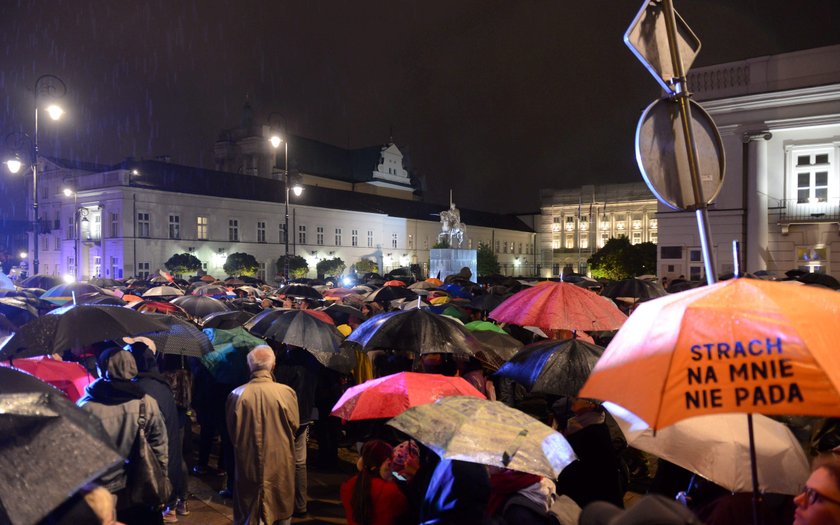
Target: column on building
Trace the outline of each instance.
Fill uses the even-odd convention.
[[[746,249],[743,270],[747,272],[752,272],[768,269],[768,240],[769,236],[768,217],[768,185],[767,162],[767,142],[773,135],[765,130],[759,132],[748,132],[744,134],[744,142],[748,144],[747,161],[747,207],[745,211],[747,215]]]

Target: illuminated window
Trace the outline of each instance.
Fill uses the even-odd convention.
[[[600,220],[600,228],[602,231],[606,231],[610,229],[610,220],[608,216],[607,215],[603,215]]]
[[[623,214],[617,214],[615,217],[615,226],[616,230],[621,231],[625,230],[626,224],[625,225],[626,216]]]
[[[408,237],[408,249],[414,249],[414,236],[411,234],[409,234]]]
[[[208,231],[208,217],[198,216],[196,221],[197,229],[197,240],[206,240]]]
[[[640,244],[642,241],[642,232],[640,231],[633,231],[631,234],[631,244]]]
[[[391,244],[392,248],[397,248],[398,246],[398,235],[395,231],[392,235]]]
[[[657,231],[650,231],[649,234],[649,242],[654,243],[654,244],[658,243],[658,236]]]
[[[598,246],[599,248],[603,248],[609,240],[611,235],[607,232],[602,232],[599,237]]]
[[[565,230],[568,231],[573,231],[575,228],[575,217],[573,216],[566,216],[565,221]]]
[[[581,234],[580,237],[579,241],[579,245],[581,249],[588,249],[589,247],[589,238],[588,234]]]
[[[815,151],[796,153],[796,160],[794,169],[796,181],[797,203],[803,203],[826,202],[828,197],[828,176],[830,165],[828,152]]]
[[[351,229],[351,246],[355,247],[358,246],[358,231],[357,229],[353,229],[352,231]]]
[[[318,226],[317,228],[316,226],[316,245],[320,245],[319,246],[324,244],[324,229],[322,226]]]
[[[559,238],[555,237],[556,238],[552,239],[552,249],[560,249],[561,247],[561,242]]]
[[[583,216],[580,218],[579,225],[579,229],[582,231],[588,231],[589,229],[589,220],[587,216]]]
[[[631,226],[633,230],[641,230],[642,228],[642,218],[641,214],[634,214],[633,213],[632,218]]]
[[[649,227],[652,229],[657,229],[658,227],[658,221],[656,218],[652,218],[648,220],[649,224]]]
[[[566,249],[570,249],[574,248],[574,235],[572,234],[567,234],[565,238],[565,247]]]

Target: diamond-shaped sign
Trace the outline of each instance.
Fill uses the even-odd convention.
[[[625,34],[624,39],[625,43],[650,72],[667,93],[674,94],[673,86],[669,83],[675,76],[676,68],[672,60],[668,40],[665,16],[663,3],[659,0],[646,0]],[[675,10],[675,15],[677,30],[677,44],[683,67],[683,71],[687,73],[700,50],[701,42]]]

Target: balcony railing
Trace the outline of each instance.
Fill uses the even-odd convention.
[[[778,223],[782,228],[783,233],[787,234],[790,224],[797,224],[840,223],[840,199],[834,198],[827,201],[800,203],[795,199],[778,200],[775,205],[770,208],[771,212],[775,210],[778,214]]]

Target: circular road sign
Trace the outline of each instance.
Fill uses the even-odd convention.
[[[648,186],[660,202],[675,210],[689,211],[710,204],[721,190],[725,171],[724,149],[720,135],[712,119],[698,103],[690,100],[692,126],[696,148],[698,168],[704,203],[695,202],[679,104],[676,100],[666,97],[655,101],[645,109],[638,123],[635,142],[637,163]]]

